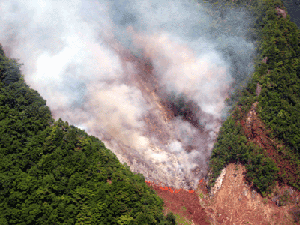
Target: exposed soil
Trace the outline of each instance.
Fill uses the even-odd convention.
[[[211,190],[216,190],[213,194],[208,192],[205,181],[201,182],[195,192],[191,193],[186,190],[173,190],[169,188],[163,188],[152,183],[148,183],[165,202],[165,214],[170,211],[191,220],[195,225],[202,224],[230,224],[234,225],[243,224],[282,224],[286,225],[291,224],[300,224],[295,222],[296,217],[300,219],[300,193],[287,185],[288,178],[295,180],[300,178],[296,172],[300,170],[292,161],[287,154],[286,150],[278,151],[279,148],[285,146],[271,139],[269,135],[271,131],[267,130],[262,122],[258,117],[256,112],[257,102],[253,104],[250,110],[241,122],[244,132],[247,137],[249,142],[255,143],[264,149],[267,156],[274,160],[280,170],[280,173],[286,173],[287,176],[276,183],[276,188],[272,194],[264,198],[252,187],[248,185],[245,178],[246,170],[244,166],[240,164],[232,164],[227,165],[223,178],[219,187]]]
[[[243,165],[229,164],[226,168],[226,173],[221,188],[211,198],[206,194],[202,194],[203,198],[199,199],[206,212],[209,217],[212,218],[213,224],[262,224],[286,224],[284,225],[294,224],[292,216],[289,211],[295,208],[295,204],[288,204],[285,206],[278,207],[270,198],[264,198],[248,185],[245,179],[245,175],[246,170]],[[199,194],[204,192],[200,187],[196,192]]]
[[[151,188],[155,190],[158,195],[159,196],[164,200],[165,206],[164,204],[165,214],[166,214],[170,211],[171,211],[175,214],[177,214],[186,218],[190,220],[196,225],[209,225],[208,219],[204,209],[203,208],[200,204],[199,199],[199,198],[196,193],[196,192],[191,193],[190,194],[188,190],[185,190],[181,189],[177,194],[173,189],[164,190],[159,186],[152,183],[147,183]]]
[[[270,137],[271,131],[266,129],[265,125],[263,123],[257,115],[256,110],[258,103],[259,102],[255,102],[252,106],[245,118],[241,120],[241,124],[243,128],[245,134],[249,141],[255,143],[266,151],[263,153],[269,158],[273,159],[279,169],[279,175],[285,174],[286,175],[281,177],[278,181],[281,187],[287,187],[288,182],[291,183],[298,183],[300,179],[300,175],[298,171],[300,171],[300,166],[294,163],[293,160],[289,154],[287,149],[285,149],[283,144],[278,143]],[[280,147],[283,147],[283,151],[279,151]]]
[[[296,214],[300,210],[295,202],[287,201],[285,205],[279,207],[278,202],[274,199],[278,199],[275,194],[264,198],[248,185],[245,178],[246,170],[244,166],[240,164],[234,164],[232,163],[226,166],[226,172],[220,189],[217,190],[215,194],[211,195],[207,190],[205,181],[200,183],[196,191],[192,193],[186,190],[181,190],[177,193],[173,190],[169,189],[165,190],[161,187],[152,183],[147,183],[164,201],[165,215],[170,211],[190,220],[196,225],[209,224],[226,224],[235,225],[246,224],[265,225],[269,224],[273,225],[278,224],[289,225],[296,224],[293,217],[293,213]],[[283,187],[276,186],[279,194],[284,191]],[[294,194],[299,196],[299,192],[292,190],[290,196]]]

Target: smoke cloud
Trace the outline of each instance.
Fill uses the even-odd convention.
[[[52,0],[1,0],[0,5],[0,42],[9,57],[18,58],[23,65],[22,70],[26,82],[46,99],[55,119],[61,118],[76,126],[86,130],[89,134],[99,137],[116,155],[122,163],[127,163],[132,171],[142,173],[147,180],[178,188],[195,188],[199,180],[207,173],[209,157],[222,121],[227,115],[225,100],[233,90],[246,82],[253,71],[253,59],[255,55],[255,42],[247,38],[253,19],[247,10],[225,8],[216,11],[207,3],[184,0],[115,0],[74,0],[70,1]]]

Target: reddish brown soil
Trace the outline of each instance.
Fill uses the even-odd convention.
[[[291,159],[285,150],[281,152],[277,149],[281,146],[277,141],[270,138],[270,131],[266,129],[263,123],[258,117],[256,111],[257,103],[255,103],[250,110],[241,121],[243,130],[249,141],[255,143],[264,149],[267,156],[274,160],[280,170],[280,174],[285,172],[286,176],[281,179],[276,185],[275,193],[269,196],[264,198],[255,191],[252,187],[248,185],[245,179],[246,170],[244,166],[232,164],[227,165],[226,170],[226,174],[221,187],[216,194],[210,197],[206,188],[207,183],[202,182],[194,193],[190,193],[186,190],[177,191],[163,188],[154,184],[148,183],[164,201],[165,214],[170,211],[190,220],[195,224],[275,224],[295,224],[293,217],[293,213],[299,213],[300,197],[300,193],[287,185],[288,181],[292,181],[296,182],[300,177],[296,172],[300,170]],[[285,191],[289,192],[288,198],[283,206],[279,206],[279,200]]]
[[[285,174],[285,176],[280,176],[279,182],[280,186],[284,186],[287,184],[295,183],[299,183],[300,177],[299,170],[300,172],[300,166],[294,163],[292,158],[286,149],[280,152],[278,147],[285,147],[281,145],[274,140],[270,138],[271,131],[266,129],[265,125],[263,123],[259,118],[256,112],[256,108],[259,102],[255,102],[248,113],[245,118],[241,120],[241,124],[243,128],[245,134],[249,141],[255,143],[259,146],[266,150],[265,155],[274,160],[274,161],[279,169],[279,175]]]
[[[169,190],[161,190],[159,186],[152,183],[146,183],[154,190],[155,190],[159,197],[161,197],[164,201],[164,207],[167,212],[171,211],[175,214],[177,214],[186,218],[190,220],[196,225],[209,225],[208,219],[204,209],[200,204],[199,202],[199,198],[195,192],[191,193],[189,193],[189,191],[181,189],[178,193],[173,192]]]
[[[279,224],[286,225],[294,225],[293,219],[291,213],[292,210],[297,211],[295,204],[287,203],[287,205],[279,207],[271,200],[274,196],[266,197],[264,198],[251,188],[245,181],[245,174],[246,170],[244,165],[231,163],[226,166],[226,173],[221,188],[210,198],[204,194],[201,188],[197,190],[197,193],[202,193],[204,197],[200,199],[200,204],[204,207],[207,214],[212,220],[212,224],[216,225],[220,224],[233,225],[243,224],[268,225],[275,225]]]

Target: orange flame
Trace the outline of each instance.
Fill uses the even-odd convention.
[[[159,189],[164,191],[168,191],[172,193],[178,193],[183,189],[177,189],[179,190],[175,189],[174,190],[170,187],[164,187],[160,186]],[[144,181],[149,184],[155,184],[153,182],[149,181]],[[189,193],[194,193],[194,190],[189,190]],[[201,183],[203,180],[204,179],[201,179]]]

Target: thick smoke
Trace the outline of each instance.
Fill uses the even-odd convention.
[[[213,10],[207,3],[198,3],[188,0],[117,0],[74,0],[70,1],[52,0],[1,0],[0,5],[0,41],[9,57],[18,58],[24,65],[22,69],[26,82],[43,96],[56,119],[60,118],[84,129],[90,134],[99,137],[117,156],[121,162],[130,165],[132,171],[142,173],[148,180],[179,188],[194,188],[207,171],[207,163],[222,120],[226,115],[225,100],[235,87],[246,82],[253,69],[253,59],[255,52],[254,41],[247,40],[248,29],[253,21],[246,10],[224,8],[221,12]]]

